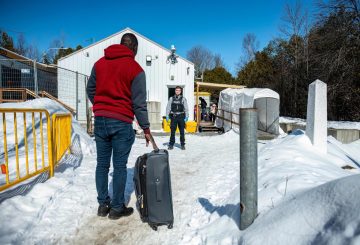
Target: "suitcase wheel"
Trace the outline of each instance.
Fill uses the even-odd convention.
[[[167,228],[170,229],[174,228],[173,227],[173,223],[169,223],[171,224],[168,224]]]
[[[157,231],[158,227],[155,225],[150,225],[151,228],[155,231]]]

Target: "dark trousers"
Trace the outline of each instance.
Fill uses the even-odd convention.
[[[201,108],[201,120],[205,120],[206,112],[206,108]]]
[[[213,122],[215,122],[216,118],[216,114],[210,113],[210,120]]]
[[[185,120],[185,114],[181,114],[177,115],[173,115],[171,119],[171,123],[170,127],[171,129],[171,133],[169,145],[171,145],[173,146],[175,142],[175,135],[177,127],[179,127],[180,135],[180,141],[181,145],[185,145],[185,137],[184,133],[185,123],[184,118]]]
[[[96,182],[96,187],[98,195],[97,199],[99,204],[110,204],[113,209],[121,210],[125,201],[124,195],[127,176],[127,163],[130,151],[135,139],[135,135],[131,124],[114,119],[103,117],[95,117],[95,126],[94,130],[97,152],[97,162],[95,178]],[[108,192],[108,175],[110,166],[111,156],[112,154],[113,168],[113,177],[112,182],[113,196],[111,201]]]

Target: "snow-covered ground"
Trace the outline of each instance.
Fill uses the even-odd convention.
[[[34,185],[28,193],[7,199],[1,203],[0,238],[1,244],[47,244],[51,243],[66,244],[360,244],[360,187],[360,140],[349,144],[342,144],[331,137],[328,138],[328,154],[319,154],[312,146],[310,141],[302,131],[294,131],[292,135],[283,135],[271,141],[262,141],[258,143],[259,155],[258,168],[259,184],[258,217],[252,225],[244,231],[239,230],[240,215],[239,198],[239,135],[232,130],[224,135],[208,136],[186,135],[187,148],[185,152],[176,147],[170,154],[175,223],[172,231],[163,226],[156,232],[141,221],[137,211],[132,216],[114,221],[96,216],[97,206],[95,184],[95,176],[96,156],[93,152],[94,144],[80,127],[73,127],[73,134],[83,136],[73,146],[74,155],[67,158],[55,173],[54,177],[45,182]],[[138,156],[149,151],[143,139],[136,139],[129,158],[126,197],[130,206],[135,207],[135,199],[132,182],[134,162]],[[165,147],[169,137],[154,137],[160,147]],[[343,165],[354,169],[342,169]]]

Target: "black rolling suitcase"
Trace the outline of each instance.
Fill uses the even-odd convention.
[[[173,226],[174,219],[173,214],[171,183],[168,152],[165,150],[158,150],[158,149],[150,153],[139,156],[135,164],[134,177],[134,184],[137,201],[137,208],[140,214],[141,220],[148,223],[152,229],[157,230],[157,227],[161,225],[166,225],[170,230]]]

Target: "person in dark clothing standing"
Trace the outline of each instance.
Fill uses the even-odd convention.
[[[137,52],[138,44],[136,36],[131,33],[127,33],[122,36],[121,44],[112,45],[104,50],[105,55],[97,61],[93,67],[87,86],[87,94],[89,99],[93,105],[93,111],[95,115],[95,126],[94,130],[97,152],[96,180],[97,198],[99,205],[97,215],[103,217],[107,216],[111,219],[117,219],[123,216],[127,216],[133,214],[133,208],[125,206],[125,200],[124,196],[127,174],[127,163],[130,151],[134,142],[135,137],[132,125],[135,115],[141,128],[143,129],[147,145],[151,142],[154,148],[157,148],[150,131],[150,124],[148,118],[146,99],[146,81],[145,74],[143,70],[134,58]],[[110,166],[111,154],[113,161],[113,195],[111,200],[108,193],[108,175]]]
[[[167,105],[166,112],[166,117],[167,123],[171,117],[171,124],[170,126],[171,130],[171,134],[168,149],[172,150],[175,143],[175,135],[177,127],[179,127],[181,148],[183,150],[185,150],[185,137],[184,132],[185,124],[188,120],[189,114],[188,106],[186,98],[182,96],[182,89],[179,85],[175,89],[175,95],[171,97],[170,98]]]
[[[206,115],[206,111],[207,103],[202,97],[199,97],[201,109],[201,120],[204,120]]]

